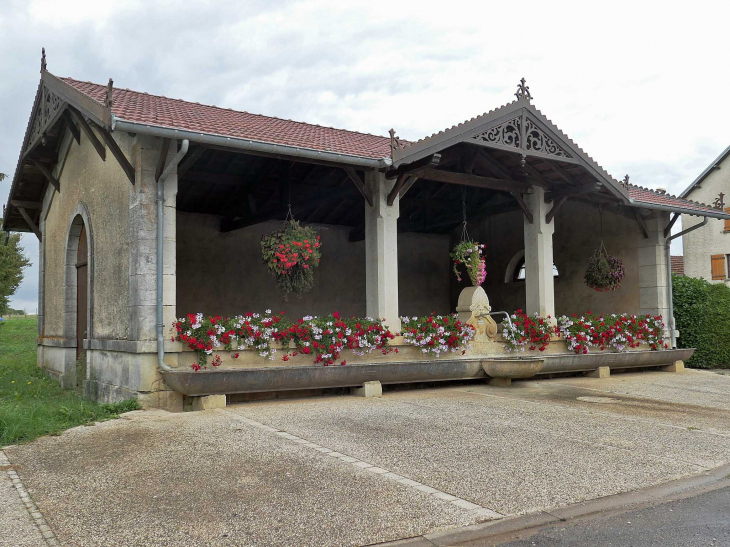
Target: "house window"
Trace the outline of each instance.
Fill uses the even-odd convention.
[[[711,255],[711,274],[713,280],[722,280],[726,278],[725,271],[726,261],[728,260],[725,255],[719,254],[721,255]]]
[[[526,277],[526,267],[525,262],[523,258],[515,269],[512,280],[515,281],[524,281]],[[553,263],[553,277],[559,277],[559,272],[557,266]]]

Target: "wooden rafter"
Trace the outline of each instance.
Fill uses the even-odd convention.
[[[534,222],[533,215],[527,204],[521,195],[517,193],[512,192],[511,194],[519,206],[522,210],[526,218],[531,225]]]
[[[667,238],[671,233],[672,228],[675,223],[679,219],[680,215],[679,213],[674,213],[674,214],[670,221],[666,227],[663,233],[665,238]]]
[[[602,185],[599,183],[595,183],[591,184],[583,185],[576,187],[565,188],[551,192],[545,193],[545,201],[548,202],[563,196],[574,196],[596,192],[600,191]]]
[[[171,139],[169,138],[163,138],[161,148],[155,173],[155,181],[159,182],[160,177],[165,168],[165,166]]]
[[[408,191],[418,179],[419,177],[415,175],[411,175],[408,179],[404,184],[400,190],[399,193],[400,198],[402,199]]]
[[[116,142],[111,134],[103,127],[97,126],[101,134],[104,141],[114,157],[122,168],[132,185],[135,185],[135,172],[134,168]]]
[[[25,209],[33,210],[37,210],[42,208],[42,204],[37,202],[30,201],[16,200],[11,200],[11,205],[17,207],[21,207]]]
[[[98,138],[93,130],[82,114],[73,107],[69,107],[68,111],[69,111],[74,119],[78,122],[81,129],[90,141],[101,158],[104,162],[106,158],[106,150],[102,142]]]
[[[426,168],[414,173],[420,178],[441,182],[487,189],[496,190],[512,193],[528,193],[532,190],[530,184],[524,182],[472,175],[461,173]]]
[[[556,199],[551,208],[546,215],[546,224],[550,224],[550,223],[557,213],[562,206],[568,198],[565,194]]]
[[[386,172],[386,179],[393,179],[405,174],[413,173],[426,167],[436,167],[441,161],[442,157],[440,153],[435,153],[411,163],[402,165],[396,169],[392,169]]]
[[[28,225],[37,237],[40,242],[42,240],[42,236],[40,231],[36,223],[32,220],[30,216],[23,207],[17,207],[17,209]]]
[[[633,213],[635,219],[645,239],[649,239],[649,232],[644,220],[641,216],[638,211],[634,210]]]
[[[29,159],[36,167],[48,181],[51,184],[55,187],[56,191],[60,192],[60,184],[58,180],[53,176],[51,172],[47,169],[40,163],[30,156]]]
[[[482,161],[486,165],[487,169],[493,173],[497,177],[507,180],[511,180],[513,177],[505,167],[491,156],[486,150],[480,150],[478,154],[478,159]]]
[[[73,118],[68,109],[63,111],[63,118],[66,124],[66,126],[69,130],[78,144],[80,144],[80,130],[76,125]]]
[[[406,173],[403,173],[398,176],[394,185],[387,197],[387,205],[391,206],[395,203],[395,198],[399,195],[407,180],[408,179],[412,178],[410,174]]]
[[[187,155],[179,165],[177,171],[178,175],[178,179],[182,178],[187,172],[205,152],[207,149],[207,147],[200,145],[195,148],[191,153]]]
[[[370,206],[373,206],[373,198],[372,194],[363,181],[352,166],[347,166],[343,168],[362,196],[363,196]]]

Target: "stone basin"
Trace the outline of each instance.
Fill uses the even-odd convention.
[[[508,378],[512,379],[529,378],[539,373],[542,369],[544,363],[544,359],[534,358],[522,358],[517,357],[513,358],[508,358],[488,359],[482,360],[482,368],[487,375],[494,378]]]

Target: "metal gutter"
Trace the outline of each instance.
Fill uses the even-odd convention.
[[[376,159],[338,153],[264,142],[260,141],[170,128],[132,122],[113,116],[112,121],[112,130],[136,133],[172,139],[187,139],[194,142],[216,146],[220,146],[254,152],[284,156],[288,158],[298,158],[333,163],[338,163],[374,169],[383,169],[389,167],[393,161],[389,157]]]
[[[673,305],[673,292],[671,266],[671,256],[670,245],[672,240],[706,225],[709,219],[706,215],[703,221],[695,225],[676,234],[668,236],[665,243],[665,256],[668,281],[667,289],[668,293],[668,319],[670,334],[671,349],[676,346],[675,324],[673,314],[674,310]]]
[[[162,172],[157,182],[157,222],[156,263],[157,267],[156,276],[156,316],[157,354],[158,366],[163,370],[168,371],[173,370],[164,363],[163,310],[163,275],[164,257],[163,253],[164,241],[164,182],[171,172],[179,163],[186,154],[189,147],[189,140],[185,139],[181,142],[181,147],[177,154]]]
[[[637,207],[646,209],[663,211],[674,212],[696,216],[717,218],[722,219],[730,219],[730,214],[724,212],[719,210],[715,213],[705,210],[699,210],[663,205],[649,203],[635,200],[634,198],[630,198],[630,204]]]

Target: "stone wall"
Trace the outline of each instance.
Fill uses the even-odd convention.
[[[349,243],[349,228],[334,226],[318,226],[321,235],[323,256],[321,265],[315,270],[315,286],[301,298],[291,296],[287,302],[281,296],[272,277],[261,262],[260,237],[282,226],[280,222],[267,222],[228,233],[219,233],[220,217],[178,212],[177,229],[177,315],[199,311],[206,314],[234,315],[249,311],[284,310],[292,317],[326,314],[336,310],[346,315],[364,316],[366,312],[365,287],[365,246],[364,241]],[[401,314],[422,315],[435,311],[445,314],[449,309],[448,289],[449,277],[449,240],[447,236],[400,234],[399,239],[399,305]]]

